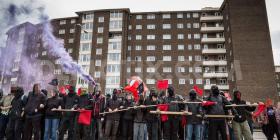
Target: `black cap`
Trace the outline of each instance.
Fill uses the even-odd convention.
[[[58,79],[52,79],[52,81],[47,84],[54,86],[58,86]]]

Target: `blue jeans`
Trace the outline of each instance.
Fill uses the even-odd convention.
[[[57,140],[58,136],[57,138],[57,133],[59,121],[59,119],[45,119],[45,129],[44,136],[44,140]]]
[[[193,132],[195,136],[195,140],[201,140],[201,126],[203,125],[199,124],[187,124],[186,128],[186,132],[187,136],[186,135],[186,140],[192,140],[192,138]]]

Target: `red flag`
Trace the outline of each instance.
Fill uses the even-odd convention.
[[[91,110],[81,110],[78,112],[80,112],[78,120],[78,123],[81,124],[86,125],[90,125],[91,121],[91,113],[92,115]]]
[[[166,104],[158,104],[157,107],[160,111],[168,111],[168,107],[170,107]],[[168,119],[168,115],[164,114],[161,115],[161,120],[162,122],[166,122]]]
[[[255,118],[259,116],[260,116],[261,113],[265,110],[266,106],[265,104],[261,103],[260,103],[257,108],[257,111],[253,113],[253,117]]]
[[[202,106],[211,106],[216,104],[216,102],[208,101],[204,101],[203,103],[202,101]]]
[[[65,95],[66,93],[65,87],[63,86],[59,88],[59,91],[60,93]]]
[[[182,116],[181,125],[183,128],[185,127],[187,123],[187,119],[186,116]]]
[[[203,89],[201,89],[196,85],[194,85],[193,89],[199,94],[197,95],[203,96]]]
[[[77,92],[77,96],[78,94],[80,96],[82,92],[82,89],[80,87]]]
[[[139,97],[137,90],[138,86],[139,86],[139,82],[136,80],[131,80],[130,84],[123,89],[125,90],[132,93],[134,97],[135,101],[138,101]]]
[[[157,88],[161,90],[164,90],[168,88],[168,80],[158,80],[156,86],[157,84]]]

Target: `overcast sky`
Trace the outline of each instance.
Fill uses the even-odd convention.
[[[55,18],[72,16],[76,16],[75,12],[79,11],[99,9],[122,8],[130,8],[130,12],[151,11],[164,11],[169,10],[167,11],[190,10],[198,10],[204,7],[218,7],[222,4],[223,0],[41,0],[45,2],[47,12],[50,18]],[[280,0],[266,0],[267,5],[267,9],[272,40],[274,59],[275,64],[280,65],[280,20],[279,16],[280,10],[279,11]]]

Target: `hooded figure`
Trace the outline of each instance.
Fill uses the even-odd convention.
[[[146,118],[147,122],[148,138],[150,140],[158,140],[159,138],[158,134],[159,124],[159,117],[158,115],[149,113],[151,111],[156,111],[157,109],[156,105],[155,107],[151,107],[147,108]],[[145,102],[145,105],[155,105],[159,104],[159,100],[157,98],[157,94],[156,90],[152,89],[150,91],[149,100],[148,98]]]
[[[189,97],[191,101],[192,101],[196,100],[197,96],[197,93],[193,90],[192,89],[189,93]]]
[[[7,140],[20,140],[22,139],[23,125],[23,118],[22,114],[25,102],[23,97],[24,93],[24,91],[22,87],[17,87],[17,89],[14,95],[14,98],[11,104],[12,106],[11,110],[10,111],[9,117],[9,121],[7,126],[6,133]]]
[[[133,110],[131,109],[128,110],[123,112],[122,117],[121,116],[122,120],[121,130],[122,138],[124,140],[132,140],[133,136],[132,138],[133,130],[133,118],[134,118],[133,114]],[[124,109],[130,108],[128,107],[132,107],[134,106],[133,97],[130,93],[126,93],[125,100],[124,98],[122,105],[123,103]]]

